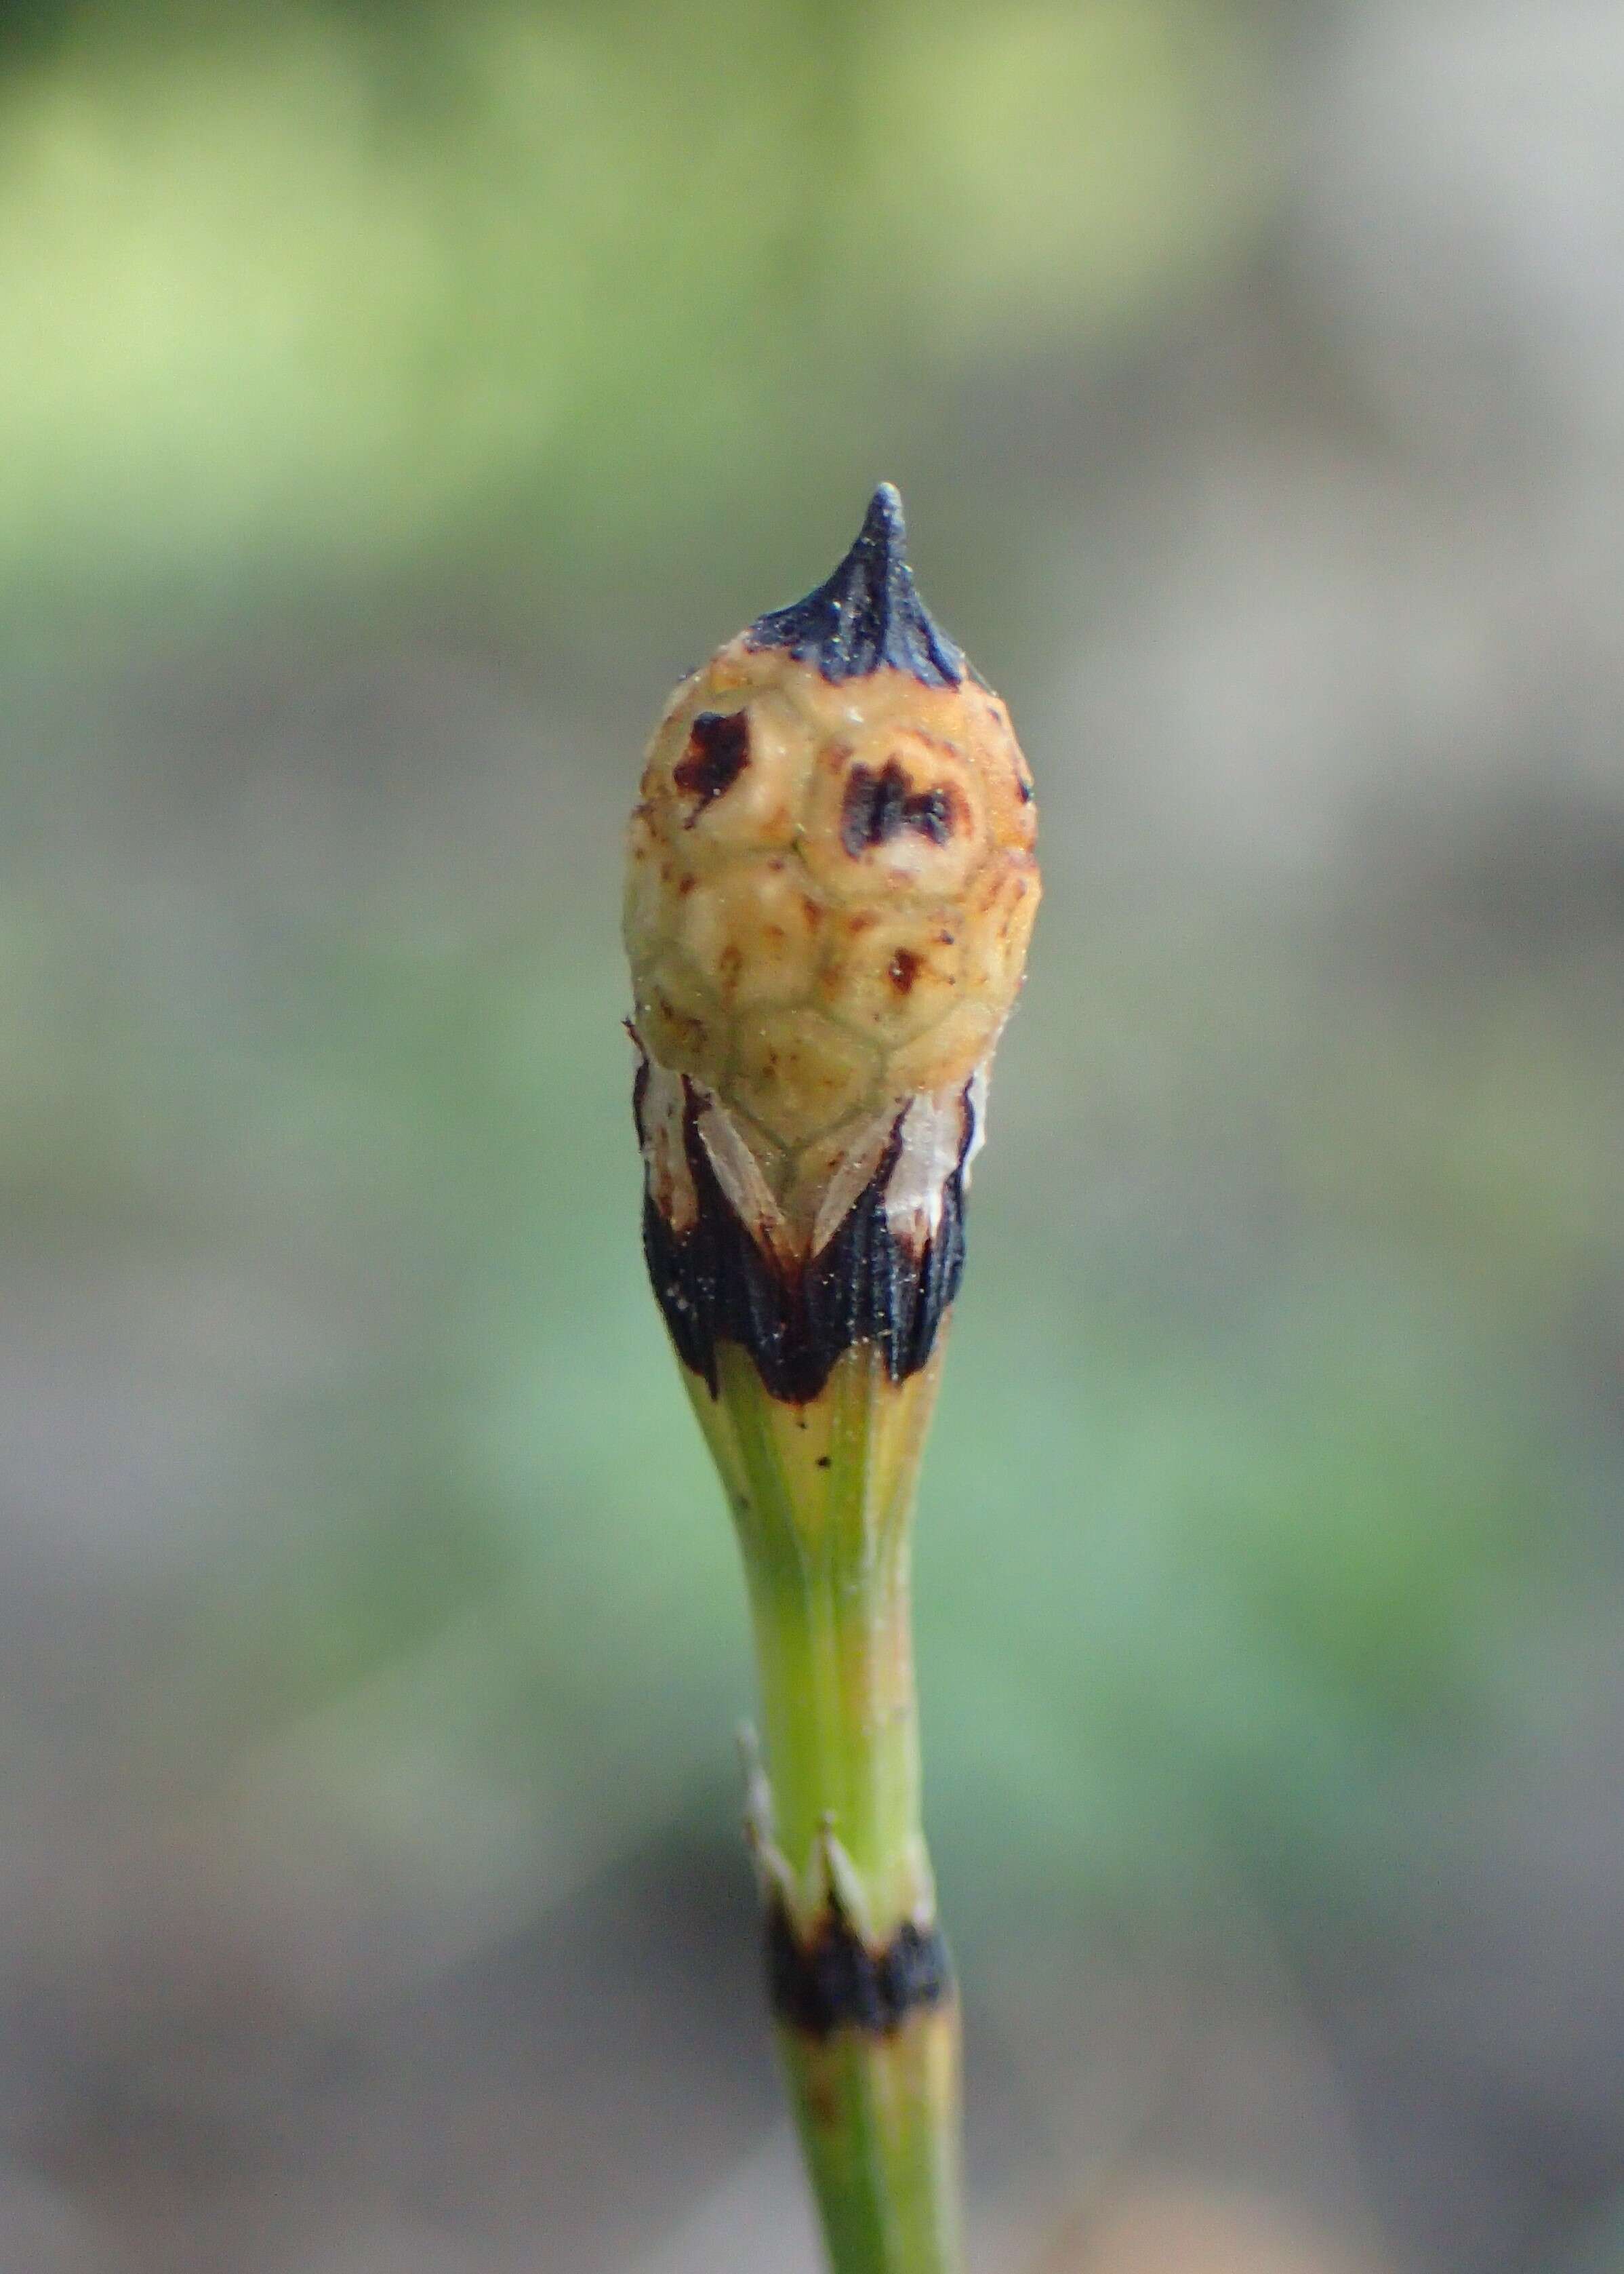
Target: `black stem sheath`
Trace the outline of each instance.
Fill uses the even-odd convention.
[[[770,1396],[801,1406],[821,1393],[835,1364],[856,1344],[878,1344],[891,1381],[902,1382],[927,1364],[961,1281],[964,1263],[964,1165],[974,1123],[967,1108],[959,1163],[946,1178],[936,1228],[917,1251],[891,1229],[885,1191],[901,1146],[901,1114],[880,1163],[826,1246],[798,1268],[790,1268],[765,1252],[720,1185],[698,1127],[699,1103],[685,1080],[684,1148],[698,1204],[695,1222],[682,1233],[671,1228],[651,1193],[644,1197],[643,1246],[651,1284],[680,1359],[718,1395],[718,1344],[735,1342],[752,1358]],[[639,1071],[633,1094],[641,1131],[648,1078],[646,1062]]]

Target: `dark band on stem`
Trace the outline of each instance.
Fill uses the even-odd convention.
[[[967,674],[964,652],[932,620],[917,592],[906,557],[906,532],[901,500],[894,486],[885,482],[876,490],[860,534],[831,576],[801,600],[759,617],[745,636],[750,648],[780,648],[815,666],[825,680],[837,683],[890,666],[907,672],[926,685],[959,685]]]
[[[952,1995],[952,1976],[947,1947],[938,1928],[904,1922],[890,1942],[875,1951],[862,1941],[837,1905],[822,1913],[809,1940],[801,1939],[780,1898],[771,1899],[766,1919],[766,1943],[771,2007],[777,2021],[801,2035],[821,2040],[845,2028],[879,2037],[895,2029],[913,2013],[944,2004]]]
[[[794,1269],[765,1253],[722,1188],[698,1128],[700,1102],[684,1081],[683,1145],[697,1201],[695,1220],[684,1233],[674,1232],[651,1194],[644,1196],[643,1245],[650,1281],[679,1358],[718,1394],[718,1344],[732,1341],[749,1353],[770,1395],[787,1404],[807,1404],[821,1393],[838,1359],[860,1342],[880,1346],[891,1380],[899,1382],[926,1366],[961,1281],[964,1261],[964,1166],[974,1129],[968,1108],[959,1162],[944,1180],[936,1229],[918,1250],[891,1230],[884,1197],[902,1143],[902,1112],[875,1171],[831,1241],[808,1262]],[[648,1077],[646,1061],[639,1070],[633,1097],[641,1133]]]

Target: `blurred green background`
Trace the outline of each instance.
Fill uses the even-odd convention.
[[[0,984],[1,1788],[0,2263],[22,2274],[803,2274],[815,2262],[763,2037],[731,1734],[750,1696],[733,1545],[642,1278],[618,928],[620,832],[648,727],[679,672],[833,565],[881,476],[902,484],[926,596],[1011,704],[1040,782],[1048,892],[1023,1006],[1005,1041],[920,1533],[919,1613],[933,1842],[968,1997],[976,2233],[988,2274],[1606,2274],[1624,2265],[1624,18],[1585,0],[1151,0],[260,5],[35,0],[0,10]]]

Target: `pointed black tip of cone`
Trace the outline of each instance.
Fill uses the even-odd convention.
[[[761,616],[747,636],[752,648],[781,648],[810,663],[831,683],[859,677],[884,666],[902,669],[928,685],[960,684],[966,674],[966,659],[958,646],[936,625],[918,596],[906,557],[906,530],[901,497],[893,485],[883,482],[874,493],[861,530],[846,555],[828,580],[798,602]]]
[[[899,490],[891,481],[878,484],[869,502],[858,543],[867,539],[891,548],[898,560],[905,562],[906,534],[904,508]]]

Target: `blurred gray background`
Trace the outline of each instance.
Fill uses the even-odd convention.
[[[1049,889],[1024,1005],[1004,1043],[918,1549],[932,1839],[966,1991],[974,2211],[981,2274],[1617,2274],[1624,2266],[1624,16],[1614,0],[962,0],[146,5],[18,0],[0,11],[0,2269],[28,2274],[809,2274],[813,2248],[766,2046],[732,1738],[750,1687],[733,1545],[641,1275],[618,922],[620,830],[650,721],[680,670],[832,566],[881,476],[904,486],[921,586],[1012,707],[1039,779]]]

